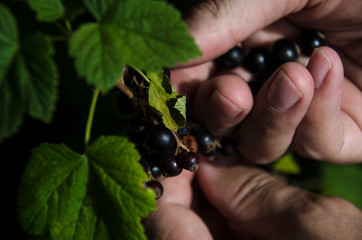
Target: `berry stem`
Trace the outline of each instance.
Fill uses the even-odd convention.
[[[190,151],[181,141],[179,137],[175,131],[171,131],[173,135],[176,140],[177,144],[175,155],[177,155],[178,151],[178,150],[180,147],[185,150],[185,151],[190,152]]]
[[[86,127],[85,134],[85,152],[87,151],[90,139],[91,130],[93,122],[95,110],[96,105],[99,93],[99,89],[97,88],[96,88],[93,93],[92,99],[89,111]]]
[[[133,66],[134,65],[130,65],[133,69],[137,71],[149,84],[151,82],[149,78],[139,69],[138,68]]]
[[[115,85],[125,94],[131,99],[135,98],[134,97],[134,95],[132,91],[130,90],[129,89],[125,84],[123,80],[123,77],[120,78],[120,79],[116,81]]]
[[[70,21],[66,20],[65,19],[65,24],[66,28],[70,34],[71,32],[72,34],[72,27]]]

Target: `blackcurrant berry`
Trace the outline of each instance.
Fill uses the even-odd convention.
[[[152,127],[148,132],[146,138],[146,142],[148,147],[155,152],[162,154],[175,153],[177,144],[173,134],[172,133],[169,129],[164,126],[160,124]]]
[[[154,190],[156,194],[156,199],[158,199],[162,196],[163,192],[163,188],[162,184],[158,181],[154,180],[150,180],[150,181],[144,183],[144,185],[146,188],[150,188]]]
[[[223,55],[218,58],[217,61],[218,66],[226,68],[234,68],[239,66],[243,63],[245,56],[245,55],[242,49],[236,46],[235,47],[231,49]]]
[[[153,178],[157,178],[161,176],[162,172],[161,174],[161,170],[158,166],[154,165],[151,165],[149,169],[150,169],[150,172]]]
[[[261,73],[266,71],[269,63],[269,55],[268,51],[263,48],[259,47],[255,47],[250,50],[246,55],[244,63],[245,68],[250,71],[254,73]]]
[[[199,156],[197,153],[191,152],[182,152],[182,153],[177,155],[177,162],[179,166],[185,169],[193,172],[198,170],[199,164]]]
[[[292,40],[288,39],[279,39],[272,45],[271,52],[271,63],[275,66],[273,67],[278,67],[287,62],[294,61],[296,61],[299,56],[297,49],[297,46]]]
[[[216,149],[215,139],[212,134],[207,131],[203,130],[195,132],[194,136],[198,145],[198,150],[204,154],[208,154],[213,153]]]
[[[237,150],[235,140],[231,138],[224,138],[220,143],[220,145],[219,152],[225,156],[231,156],[235,154]]]
[[[144,120],[141,118],[137,118],[133,120],[128,124],[127,131],[128,138],[133,142],[137,144],[139,144],[143,143],[144,140],[148,131],[151,127],[151,125],[148,121]]]
[[[137,149],[140,155],[140,159],[139,162],[144,168],[146,172],[148,168],[149,168],[151,163],[150,158],[150,154],[146,149],[142,148],[139,148]]]
[[[308,31],[303,32],[301,36],[299,41],[299,45],[301,49],[301,52],[306,55],[309,56],[311,55],[314,49],[325,45],[325,40],[323,36],[317,31],[312,30],[308,30]]]
[[[176,159],[176,156],[173,154],[166,154],[168,155],[163,155],[161,159],[160,158],[159,166],[164,177],[173,177],[178,175],[182,172],[182,168],[178,166]]]
[[[178,135],[181,139],[185,136],[190,134],[190,129],[188,125],[186,125],[183,127],[178,129],[177,132]]]
[[[252,81],[248,82],[248,84],[250,88],[253,95],[253,96],[257,96],[256,95],[264,84],[268,78],[270,76],[265,73],[260,73],[256,75]]]
[[[131,115],[135,110],[130,98],[125,94],[122,92],[120,92],[117,97],[116,103],[116,107],[119,112],[124,115]]]
[[[248,83],[248,84],[252,93],[253,96],[256,96],[257,92],[258,93],[262,86],[262,84],[256,81],[251,81],[249,82]]]

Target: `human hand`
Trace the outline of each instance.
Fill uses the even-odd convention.
[[[238,142],[241,155],[249,161],[257,163],[267,163],[277,159],[291,147],[300,154],[311,158],[339,163],[357,162],[362,160],[362,149],[359,145],[362,141],[362,93],[362,60],[361,56],[362,48],[361,31],[362,18],[360,14],[362,7],[359,0],[351,1],[332,0],[328,1],[244,1],[231,0],[227,1],[207,1],[194,11],[188,21],[190,31],[204,55],[171,72],[171,80],[180,93],[186,93],[191,101],[190,105],[192,118],[201,123],[215,135],[221,137],[233,132]],[[313,53],[306,67],[293,62],[284,65],[271,76],[254,99],[245,80],[246,72],[242,70],[213,75],[213,60],[241,41],[244,45],[269,44],[282,36],[295,37],[301,32],[301,26],[307,28],[316,28],[324,32],[328,44],[338,51],[338,54],[330,47],[323,47]],[[270,28],[264,28],[274,22]]]
[[[211,239],[251,239],[286,240],[346,239],[353,240],[362,239],[362,212],[350,203],[339,198],[317,195],[288,185],[276,179],[267,173],[254,167],[250,167],[239,164],[228,166],[217,166],[204,160],[200,165],[197,175],[197,181],[206,197],[199,197],[196,191],[192,191],[191,183],[193,176],[191,172],[183,171],[178,177],[165,179],[162,183],[164,187],[164,194],[158,201],[157,210],[149,216],[145,223],[146,234],[149,239],[166,240],[200,239],[204,240]]]

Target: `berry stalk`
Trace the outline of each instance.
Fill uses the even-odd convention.
[[[99,89],[97,88],[96,88],[93,93],[92,99],[89,111],[86,127],[85,134],[85,148],[84,152],[86,152],[88,148],[90,138],[91,130],[93,122],[95,110],[96,105],[99,93]]]

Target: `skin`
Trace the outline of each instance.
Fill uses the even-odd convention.
[[[205,1],[186,18],[190,32],[203,53],[201,57],[180,66],[171,73],[173,84],[180,93],[187,94],[192,118],[205,126],[215,135],[221,137],[233,134],[239,144],[239,159],[224,159],[219,156],[211,163],[203,159],[196,174],[185,171],[179,176],[163,180],[164,194],[158,202],[158,208],[145,222],[146,232],[150,239],[251,239],[341,239],[362,239],[362,212],[348,202],[338,198],[316,195],[287,185],[252,165],[272,162],[284,154],[290,148],[302,155],[318,160],[342,164],[362,161],[362,107],[362,16],[362,2],[358,0],[305,0],[243,1],[237,0],[219,1]],[[215,72],[212,60],[240,42],[247,47],[255,45],[269,45],[279,37],[297,37],[304,28],[315,28],[324,32],[329,46],[314,51],[310,59],[301,59],[301,63],[286,63],[273,73],[253,100],[246,81],[251,75],[242,68],[227,72]]]

